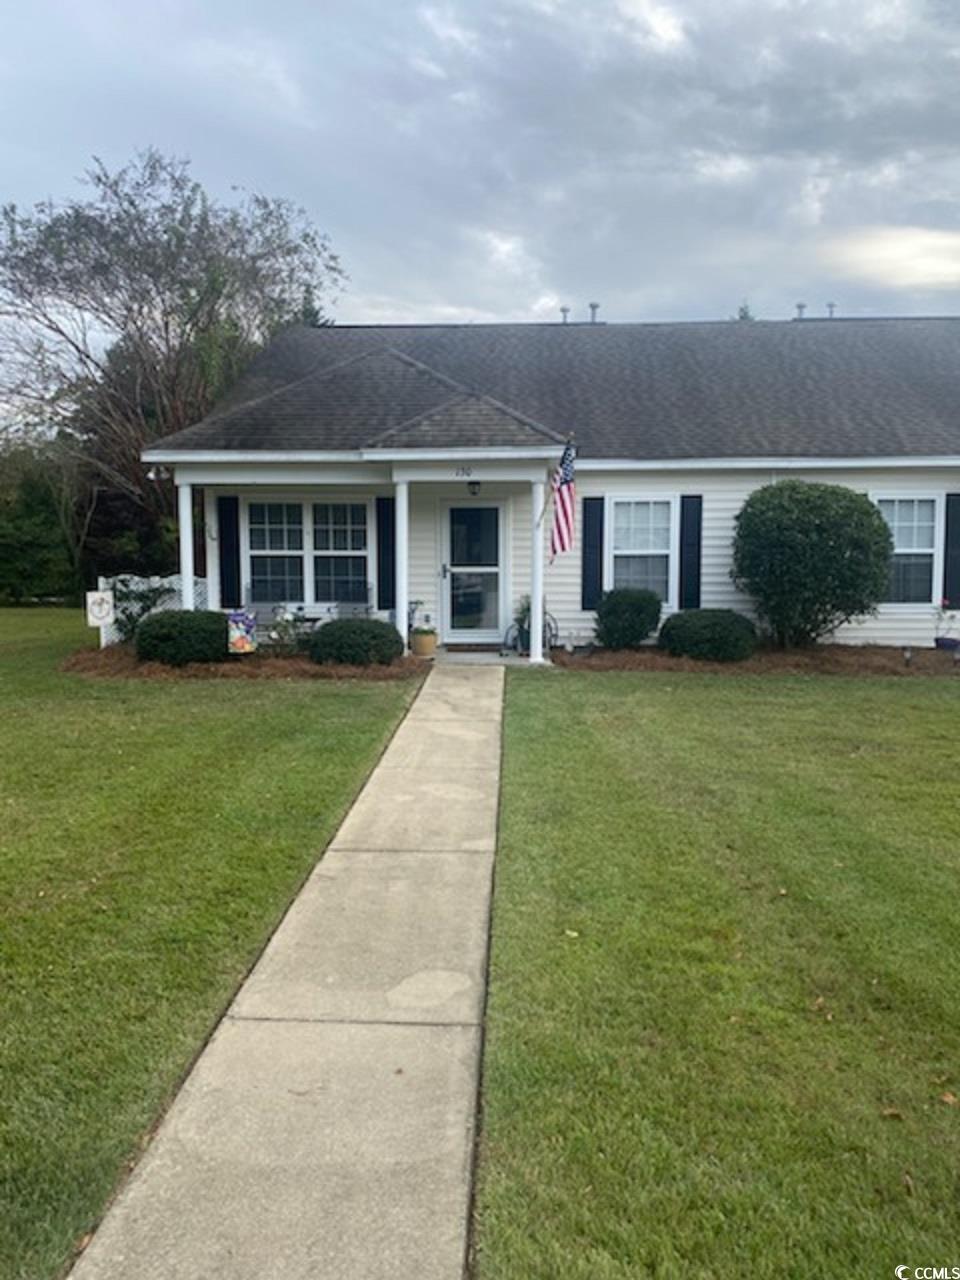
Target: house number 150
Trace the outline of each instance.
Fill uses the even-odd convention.
[[[468,466],[462,466],[455,469],[455,478],[469,478],[472,474],[472,468]]]

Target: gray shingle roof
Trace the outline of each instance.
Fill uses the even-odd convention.
[[[612,325],[341,326],[289,329],[258,357],[236,387],[208,419],[160,442],[165,447],[190,449],[294,450],[547,444],[573,432],[582,456],[659,459],[695,457],[960,455],[960,318]]]

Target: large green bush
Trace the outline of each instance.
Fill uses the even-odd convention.
[[[648,590],[620,588],[609,591],[602,596],[596,612],[595,632],[597,641],[604,647],[615,650],[638,648],[658,626],[662,603],[656,593]]]
[[[728,609],[693,609],[674,614],[663,623],[658,636],[658,645],[674,656],[687,656],[698,659],[726,662],[744,660],[752,655],[756,648],[756,633],[753,623],[744,615]]]
[[[173,610],[151,614],[137,625],[135,639],[137,656],[142,661],[155,661],[179,667],[189,663],[208,663],[226,660],[228,653],[228,622],[225,614],[209,611],[190,611]]]
[[[810,644],[853,618],[873,612],[887,590],[892,543],[888,527],[876,506],[864,495],[842,486],[786,480],[753,491],[737,517],[731,576],[738,586],[754,599],[759,616],[781,646]]]
[[[308,643],[309,656],[317,663],[339,663],[364,666],[376,664],[388,665],[403,655],[403,642],[394,625],[374,619],[361,618],[357,619],[339,619],[326,623],[310,636]]]

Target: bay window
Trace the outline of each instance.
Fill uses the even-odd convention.
[[[676,502],[672,498],[653,499],[611,498],[611,534],[607,578],[608,586],[614,588],[640,588],[654,591],[665,605],[673,602],[673,584],[676,561]]]
[[[938,597],[935,589],[938,516],[938,503],[935,497],[898,497],[877,497],[877,505],[890,529],[893,540],[893,553],[886,602],[900,604],[932,604]]]

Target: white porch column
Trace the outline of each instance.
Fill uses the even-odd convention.
[[[207,608],[215,611],[221,608],[220,588],[219,537],[216,496],[209,487],[204,487],[204,526],[206,561]]]
[[[403,640],[405,652],[408,646],[409,578],[409,482],[405,480],[395,481],[395,604],[396,626]]]
[[[544,507],[544,481],[531,481],[531,575],[530,598],[530,663],[543,663],[544,561],[544,529],[541,517]]]
[[[188,483],[177,484],[180,567],[181,583],[181,602],[183,610],[193,610],[195,606],[194,579],[194,556],[192,502],[192,486]]]

